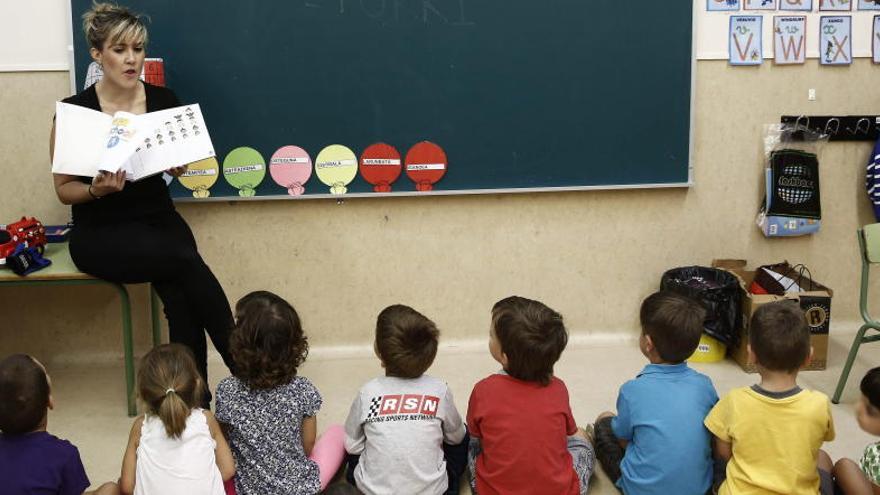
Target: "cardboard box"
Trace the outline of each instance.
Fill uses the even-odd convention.
[[[746,260],[718,259],[711,266],[728,270],[739,278],[742,292],[742,316],[743,326],[740,330],[740,343],[736,348],[729,348],[729,354],[746,372],[753,373],[757,371],[756,366],[748,358],[747,345],[749,338],[749,327],[752,315],[763,304],[785,299],[798,301],[805,314],[811,334],[811,344],[814,350],[812,362],[804,369],[809,370],[825,370],[827,365],[828,337],[830,327],[832,290],[805,276],[801,284],[813,290],[798,292],[788,292],[781,296],[765,294],[750,294],[748,289],[755,277],[755,271],[746,269]]]

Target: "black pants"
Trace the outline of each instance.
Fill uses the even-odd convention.
[[[452,445],[443,443],[443,449],[446,462],[446,468],[448,483],[446,495],[459,495],[461,478],[467,465],[467,451],[470,438],[467,431],[462,441],[458,444]],[[359,462],[360,455],[346,454],[346,479],[351,485],[356,486],[356,481],[354,477],[354,472]]]
[[[621,476],[620,464],[625,454],[625,449],[620,445],[611,428],[611,417],[605,417],[594,424],[594,440],[596,455],[597,459],[608,477],[615,484]]]
[[[121,283],[152,283],[163,304],[169,328],[170,342],[184,344],[192,350],[199,370],[207,385],[207,348],[205,329],[227,366],[231,369],[233,365],[228,349],[229,336],[233,323],[232,313],[222,286],[200,256],[191,230],[177,211],[140,219],[121,222],[90,225],[76,225],[71,235],[70,250],[73,261],[81,271],[106,280]],[[211,395],[209,390],[204,404],[209,403]]]

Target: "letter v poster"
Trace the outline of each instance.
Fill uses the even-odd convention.
[[[732,65],[761,65],[763,61],[762,46],[762,16],[730,16],[729,43],[729,63]]]

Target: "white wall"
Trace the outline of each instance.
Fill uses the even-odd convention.
[[[68,49],[71,42],[70,5],[68,0],[30,0],[24,1],[0,0],[0,72],[25,71],[67,71],[70,66],[70,53]]]

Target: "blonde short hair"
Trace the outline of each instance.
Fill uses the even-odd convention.
[[[94,1],[90,10],[83,14],[83,30],[90,47],[101,51],[104,47],[106,42],[114,43],[121,40],[130,40],[139,41],[146,45],[148,36],[143,16],[133,12],[127,8],[110,3]]]

